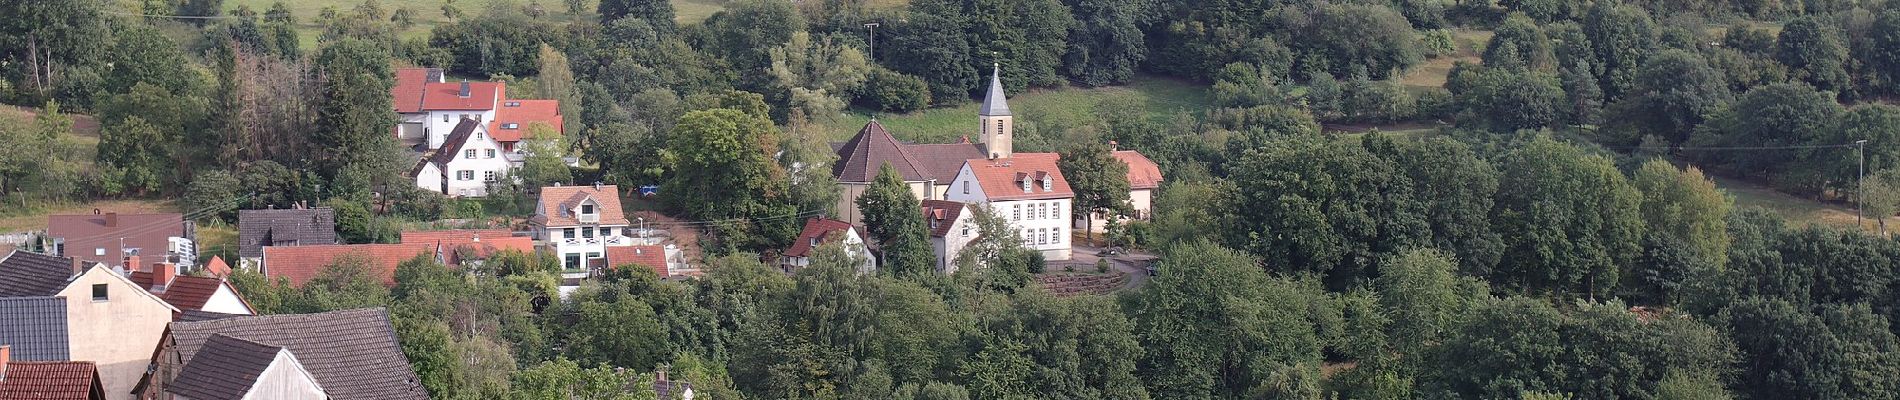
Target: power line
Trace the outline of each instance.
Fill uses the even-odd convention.
[[[1769,150],[1816,149],[1839,148],[1851,148],[1858,145],[1850,143],[1848,144],[1810,145],[1764,146],[1705,146],[1701,147],[1683,146],[1598,146],[1607,149],[1643,150],[1652,149],[1662,149],[1678,151],[1736,151]]]

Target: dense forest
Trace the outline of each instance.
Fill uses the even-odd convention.
[[[0,102],[39,110],[32,119],[0,115],[0,209],[100,198],[175,198],[190,218],[229,222],[237,209],[319,203],[336,208],[341,236],[353,243],[394,241],[403,222],[529,213],[534,188],[553,182],[663,183],[665,212],[708,225],[704,279],[665,282],[631,267],[559,299],[553,258],[507,253],[469,272],[412,259],[386,288],[358,262],[343,262],[301,289],[246,273],[233,280],[258,310],[276,314],[386,305],[411,362],[435,398],[642,398],[621,383],[662,368],[713,398],[1057,399],[1236,398],[1263,399],[1900,399],[1900,244],[1886,235],[1885,222],[1900,206],[1900,68],[1900,2],[1875,0],[1600,1],[944,0],[732,0],[704,21],[681,23],[667,0],[448,3],[438,10],[370,0],[298,16],[281,2],[263,11],[213,0],[124,2],[0,1]],[[970,102],[995,65],[1010,90],[1113,86],[1150,74],[1204,87],[1217,107],[1151,119],[1108,104],[1085,126],[1018,123],[1019,146],[1082,160],[1110,140],[1155,159],[1167,175],[1152,216],[1110,234],[1161,257],[1148,287],[1112,296],[1055,297],[1028,282],[1045,265],[1022,251],[1000,219],[981,213],[983,239],[967,251],[976,267],[946,277],[906,267],[854,275],[855,260],[834,246],[821,247],[809,268],[785,275],[759,256],[794,239],[798,213],[836,204],[830,152],[817,125],[852,110],[898,114]],[[503,80],[524,97],[561,99],[567,131],[544,136],[517,181],[483,200],[454,200],[414,188],[398,175],[407,162],[391,137],[393,66],[439,66],[459,78]],[[1802,197],[1851,205],[1875,220],[1865,229],[1786,220],[1765,210],[1739,207],[1706,174],[1739,177]],[[1402,84],[1403,74],[1459,51],[1459,32],[1486,31],[1477,60],[1455,62],[1439,88]],[[1425,133],[1335,132],[1334,124],[1429,124]],[[100,122],[97,150],[73,134],[75,112]],[[417,15],[440,13],[447,21],[411,36]],[[577,155],[586,166],[568,169],[559,156]]]

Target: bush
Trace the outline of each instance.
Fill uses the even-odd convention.
[[[1095,264],[1097,272],[1105,274],[1109,272],[1110,267],[1109,263],[1106,259],[1098,258]]]
[[[233,219],[239,202],[232,200],[242,192],[242,183],[230,174],[221,170],[211,170],[197,174],[187,188],[180,202],[183,210],[188,214],[203,212],[218,220],[229,222]]]
[[[922,79],[881,68],[873,69],[863,89],[864,93],[860,98],[870,102],[873,107],[889,112],[903,113],[921,109],[930,103],[929,87]]]

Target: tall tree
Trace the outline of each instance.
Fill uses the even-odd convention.
[[[1118,219],[1132,211],[1129,196],[1128,165],[1113,156],[1107,145],[1094,141],[1088,141],[1071,146],[1068,152],[1059,157],[1059,167],[1075,194],[1073,209],[1090,229],[1086,229],[1088,236],[1092,239],[1094,218],[1098,215]]]
[[[911,2],[908,8],[910,15],[907,20],[893,25],[889,31],[886,52],[880,58],[893,70],[923,79],[930,87],[930,97],[935,104],[958,104],[969,100],[971,91],[978,88],[979,78],[973,57],[973,51],[962,30],[967,18],[957,0],[921,0]]]
[[[1642,9],[1632,5],[1609,2],[1596,3],[1588,12],[1582,22],[1582,30],[1595,54],[1593,66],[1598,67],[1598,79],[1607,99],[1619,99],[1627,92],[1637,87],[1636,77],[1638,68],[1656,45],[1657,29],[1650,15]]]
[[[1704,122],[1704,118],[1714,113],[1733,99],[1723,77],[1693,53],[1672,49],[1663,51],[1649,57],[1637,72],[1636,85],[1616,106],[1617,125],[1626,125],[1631,132],[1623,135],[1622,140],[1634,142],[1644,135],[1656,134],[1673,144],[1679,144],[1687,140],[1693,130]]]
[[[1508,288],[1557,296],[1599,297],[1611,294],[1623,268],[1638,250],[1644,227],[1640,212],[1641,195],[1606,157],[1586,154],[1582,149],[1541,136],[1504,157],[1499,168],[1503,172],[1499,187],[1512,189],[1499,191],[1493,217],[1502,236],[1507,239],[1503,261],[1492,279]]]
[[[918,199],[912,192],[910,185],[906,184],[893,166],[884,163],[870,186],[856,201],[864,217],[864,223],[869,235],[878,241],[884,271],[893,276],[911,276],[929,271],[934,257],[929,240],[929,234]]]
[[[1854,89],[1846,70],[1848,62],[1848,52],[1842,32],[1830,22],[1819,17],[1808,16],[1794,19],[1785,26],[1776,40],[1775,59],[1793,70],[1795,78],[1821,89],[1845,93]]]
[[[402,164],[400,149],[388,131],[397,121],[389,92],[394,83],[388,55],[377,44],[355,39],[345,39],[333,43],[322,51],[316,62],[319,68],[317,90],[318,129],[311,139],[317,151],[312,157],[325,177],[334,181],[329,187],[346,194],[367,193],[377,185],[394,181]]]
[[[1146,59],[1148,50],[1146,40],[1139,26],[1148,9],[1147,2],[1128,0],[1070,0],[1065,2],[1074,14],[1075,21],[1068,34],[1068,46],[1063,59],[1063,74],[1085,85],[1096,86],[1126,83]]]
[[[538,55],[538,65],[536,78],[537,92],[544,97],[560,101],[560,114],[577,116],[581,114],[580,109],[581,105],[574,75],[566,55],[548,44],[542,43]],[[570,129],[571,132],[558,132],[577,145],[587,142],[578,137],[584,129]],[[586,125],[574,125],[581,128]]]
[[[712,227],[716,246],[709,246],[716,253],[742,248],[753,249],[780,246],[794,237],[797,211],[786,196],[786,173],[770,157],[778,149],[778,131],[765,116],[729,108],[714,108],[690,112],[681,117],[668,137],[671,169],[676,172],[664,185],[663,191],[667,204],[690,218],[722,221]]]
[[[601,0],[596,7],[603,25],[625,18],[636,18],[647,22],[652,28],[662,32],[673,32],[675,25],[675,11],[671,2],[666,0]]]
[[[1272,375],[1286,368],[1319,363],[1321,343],[1306,315],[1310,299],[1296,283],[1268,277],[1256,258],[1203,241],[1174,246],[1159,260],[1159,274],[1137,297],[1129,312],[1136,323],[1135,331],[1146,350],[1138,366],[1153,393],[1164,393],[1193,398],[1236,398],[1266,386]]]

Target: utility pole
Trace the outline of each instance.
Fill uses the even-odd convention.
[[[1856,193],[1860,198],[1855,201],[1857,218],[1857,228],[1864,229],[1862,226],[1863,222],[1863,213],[1861,204],[1865,201],[1862,189],[1862,184],[1864,184],[1865,167],[1864,146],[1867,140],[1856,140],[1859,169],[1856,186]]]
[[[881,24],[873,22],[862,24],[869,29],[869,51],[871,60],[875,61],[875,29]]]

